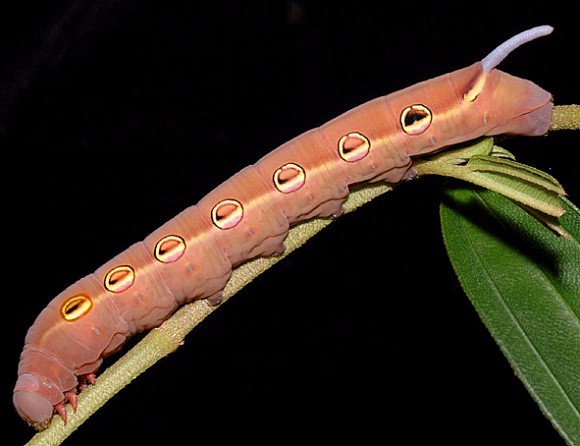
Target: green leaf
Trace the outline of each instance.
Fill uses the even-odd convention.
[[[517,202],[522,206],[532,211],[533,215],[561,235],[567,236],[566,232],[559,224],[557,220],[564,212],[559,197],[566,193],[559,182],[552,176],[536,168],[516,162],[512,154],[508,151],[498,146],[494,145],[492,137],[482,139],[459,145],[454,148],[422,158],[414,159],[414,167],[418,177],[425,175],[439,175],[459,179],[499,193]]]
[[[552,176],[536,168],[515,162],[515,160],[500,158],[498,155],[490,156],[481,155],[472,157],[467,164],[472,170],[483,172],[492,172],[508,176],[509,175],[550,191],[562,195],[565,193],[559,182]],[[503,153],[508,152],[504,148]]]
[[[445,190],[441,210],[442,231],[450,259],[461,284],[481,318],[505,355],[512,367],[542,411],[568,444],[580,444],[580,212],[569,200],[561,199],[566,212],[560,222],[571,238],[559,237],[516,204],[496,193],[473,186],[454,187]]]

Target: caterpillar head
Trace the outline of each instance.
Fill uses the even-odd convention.
[[[13,403],[16,410],[21,417],[30,425],[39,430],[46,428],[49,423],[54,411],[54,406],[51,399],[55,397],[58,399],[63,397],[62,391],[58,395],[58,390],[52,385],[34,375],[29,373],[19,375],[13,395]]]
[[[66,400],[71,400],[78,383],[78,377],[56,357],[45,350],[36,346],[26,345],[22,353],[18,371],[18,375],[13,394],[13,403],[16,410],[23,420],[38,430],[46,428],[50,422],[55,410],[66,420],[66,411],[63,406]],[[66,397],[71,394],[71,398]]]

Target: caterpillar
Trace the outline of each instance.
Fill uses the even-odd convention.
[[[396,183],[414,178],[413,157],[434,152],[451,145],[484,136],[507,134],[538,136],[548,132],[553,104],[551,94],[530,81],[516,77],[496,69],[499,63],[520,45],[553,32],[553,27],[543,25],[517,34],[500,45],[482,60],[471,65],[372,100],[350,110],[321,126],[308,131],[287,142],[236,174],[162,226],[56,296],[38,316],[26,335],[13,395],[14,408],[26,422],[37,429],[46,429],[54,412],[67,419],[66,402],[76,409],[78,389],[92,381],[104,358],[120,349],[130,336],[158,325],[184,303],[205,298],[216,306],[233,267],[255,257],[277,255],[284,251],[284,240],[291,225],[316,217],[339,217],[351,185],[381,181]]]

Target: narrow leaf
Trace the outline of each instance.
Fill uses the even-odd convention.
[[[486,171],[499,173],[512,176],[541,187],[561,195],[563,195],[565,192],[560,183],[552,176],[534,167],[519,163],[509,159],[500,158],[496,156],[475,156],[469,160],[467,165],[472,169],[478,171]]]
[[[560,234],[567,236],[566,232],[551,217],[559,217],[565,212],[559,200],[559,195],[564,195],[565,191],[555,178],[539,169],[516,162],[512,154],[508,151],[493,144],[493,138],[485,138],[476,142],[420,159],[415,160],[414,165],[418,176],[427,175],[440,175],[459,179],[497,192],[509,198],[530,209],[537,211],[539,219]]]
[[[469,182],[486,188],[499,193],[513,200],[549,215],[558,217],[562,215],[564,211],[557,194],[536,184],[530,183],[520,178],[513,176],[495,172],[471,172],[473,173],[465,178]]]
[[[580,212],[569,200],[561,199],[566,212],[560,222],[571,238],[558,237],[518,206],[500,195],[478,188],[466,186],[449,188],[445,193],[441,209],[442,231],[449,256],[460,282],[479,315],[502,350],[512,367],[540,408],[568,444],[580,444]]]
[[[488,155],[492,153],[494,149],[494,137],[487,137],[479,140],[472,141],[457,148],[443,151],[435,153],[434,155],[426,156],[425,159],[429,161],[434,161],[438,162],[456,164],[465,162],[474,156],[481,155]],[[510,153],[503,149],[506,153]]]

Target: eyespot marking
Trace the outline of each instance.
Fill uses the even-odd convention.
[[[410,135],[417,135],[421,134],[427,130],[431,124],[433,115],[429,108],[421,104],[414,104],[407,107],[401,112],[400,121],[401,127],[404,132]]]
[[[243,214],[243,206],[239,201],[232,199],[225,199],[215,205],[211,212],[212,223],[219,228],[225,230],[233,228],[242,220]]]
[[[186,245],[185,241],[182,237],[174,235],[169,235],[159,240],[155,246],[154,253],[154,257],[159,261],[163,263],[173,263],[183,256],[186,249]]]
[[[292,163],[287,163],[276,170],[273,176],[274,185],[281,193],[291,193],[301,188],[305,183],[305,179],[306,177],[304,169],[299,165]]]
[[[130,287],[134,283],[135,277],[135,273],[132,267],[128,265],[122,265],[114,268],[107,273],[104,280],[104,285],[107,290],[114,293],[119,293],[124,291]]]
[[[362,134],[358,132],[351,132],[339,138],[338,145],[338,151],[341,158],[348,162],[354,162],[366,157],[370,150],[370,140]]]
[[[91,309],[93,304],[91,299],[87,296],[83,294],[79,294],[71,297],[64,302],[60,308],[60,312],[63,318],[67,321],[71,322],[80,318],[88,314]]]

